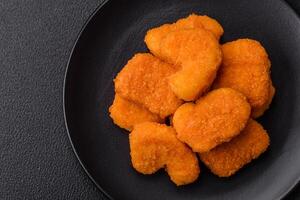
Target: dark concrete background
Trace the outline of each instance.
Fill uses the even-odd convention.
[[[62,101],[63,82],[66,66],[71,49],[81,28],[92,12],[101,4],[103,0],[1,0],[0,5],[0,140],[0,200],[34,199],[103,199],[103,197],[86,175],[76,159],[68,139],[64,123]],[[300,199],[300,186],[290,194],[289,199]],[[298,0],[288,0],[290,4],[300,11],[300,4]]]

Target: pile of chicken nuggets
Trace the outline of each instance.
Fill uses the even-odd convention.
[[[133,56],[115,78],[115,98],[109,110],[110,116],[116,125],[129,131],[130,154],[133,168],[143,174],[152,174],[161,169],[165,169],[171,179],[177,186],[189,184],[197,180],[200,173],[200,168],[198,158],[210,169],[212,173],[220,177],[228,177],[234,174],[244,166],[261,155],[268,148],[270,140],[266,131],[255,119],[263,115],[270,105],[275,94],[275,90],[270,75],[271,64],[266,51],[260,42],[250,39],[240,39],[220,45],[219,40],[224,32],[223,28],[216,20],[209,17],[193,14],[172,24],[166,24],[149,30],[145,37],[145,42],[151,53],[139,53]]]

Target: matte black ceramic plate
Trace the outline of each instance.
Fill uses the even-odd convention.
[[[298,182],[300,175],[300,48],[300,21],[296,14],[285,2],[273,0],[171,0],[158,0],[144,1],[132,0],[130,1],[111,1],[107,3],[95,13],[83,30],[78,40],[70,59],[65,85],[65,112],[67,124],[71,141],[81,163],[99,188],[104,191],[108,198],[127,200],[141,199],[148,200],[169,199],[173,200],[186,199],[198,199],[215,200],[222,199],[265,200],[282,198]],[[168,22],[172,22],[193,12],[200,14],[205,14],[215,18],[223,25],[225,32],[222,42],[230,41],[239,38],[251,38],[261,41],[268,51],[272,64],[272,78],[277,89],[277,93],[271,108],[260,120],[271,136],[271,146],[268,152],[229,179],[220,179],[213,175],[202,165],[202,172],[198,182],[184,187],[175,187],[163,171],[151,176],[139,175],[131,166],[127,133],[114,125],[109,117],[108,109],[114,97],[113,79],[124,65],[136,52],[147,52],[143,39],[147,29]]]

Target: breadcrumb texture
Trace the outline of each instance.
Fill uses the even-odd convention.
[[[186,18],[178,20],[176,23],[170,24],[166,24],[148,31],[145,38],[145,42],[152,53],[166,62],[179,66],[180,69],[177,73],[170,77],[170,85],[175,94],[181,99],[187,101],[191,101],[195,100],[205,92],[213,82],[222,59],[222,53],[218,41],[224,31],[221,25],[215,20],[209,17],[192,14]]]
[[[174,65],[179,66],[179,70],[169,78],[170,85],[174,93],[181,99],[187,101],[191,101],[195,100],[205,92],[206,92],[216,77],[216,73],[221,63],[222,58],[222,54],[220,46],[216,38],[208,31],[204,29],[183,29],[170,32],[160,41],[160,47],[159,51],[153,53],[163,60]]]
[[[178,108],[174,115],[173,120],[174,127],[177,132],[177,136],[179,140],[187,144],[192,148],[194,152],[198,152],[200,153],[209,151],[218,145],[229,141],[234,137],[238,135],[245,126],[249,118],[251,110],[249,103],[247,101],[245,96],[235,90],[228,88],[223,88],[212,91],[198,100],[196,104],[190,103],[185,104]]]
[[[261,155],[268,147],[270,143],[269,137],[267,133],[259,123],[251,119],[242,133],[227,143],[223,143],[214,149],[208,152],[200,154],[200,158],[209,169],[216,175],[220,177],[228,177],[236,173],[240,169],[247,164]]]
[[[159,117],[159,115],[154,114],[145,108],[133,102],[127,100],[121,97],[117,94],[115,94],[115,97],[113,103],[109,108],[110,116],[113,120],[116,125],[129,131],[131,131],[135,125],[140,123],[149,121],[150,122],[155,122],[162,123],[165,121]]]
[[[272,100],[275,93],[275,89],[272,83],[270,75],[270,66],[271,64],[269,59],[267,53],[262,45],[257,41],[249,39],[240,39],[235,41],[227,43],[222,46],[223,56],[223,61],[222,65],[219,70],[217,78],[214,83],[213,88],[229,87],[237,90],[243,93],[247,97],[252,108],[252,117],[256,118],[262,115],[268,108]]]
[[[174,66],[163,62],[150,54],[146,53],[139,53],[134,56],[126,65],[117,76],[115,80],[115,91],[122,97],[133,102],[135,102],[143,106],[148,109],[151,113],[158,114],[162,119],[174,113],[178,107],[183,103],[174,93],[171,89],[168,83],[168,77],[176,72],[177,70]]]
[[[197,28],[204,29],[210,32],[214,35],[217,40],[219,40],[222,35],[223,35],[224,31],[221,25],[214,19],[207,16],[202,16],[194,14],[192,14],[187,17],[182,19],[180,19],[176,22],[172,24],[165,24],[163,25],[149,30],[146,35],[145,40],[146,43],[151,52],[155,55],[160,52],[160,44],[163,39],[171,32],[178,30],[189,29],[193,29]]]
[[[266,110],[268,110],[271,104],[276,92],[276,90],[272,83],[272,80],[271,83],[269,93],[269,97],[267,102],[259,108],[255,109],[252,110],[252,116],[253,118],[257,118],[261,116],[265,113]]]
[[[162,168],[164,168],[174,183],[179,186],[188,184],[194,182],[198,178],[200,171],[198,160],[195,153],[194,153],[184,144],[177,139],[175,131],[172,127],[152,122],[145,122],[135,126],[129,137],[130,145],[130,154],[133,167],[139,172],[143,174],[152,174]]]
[[[248,63],[262,65],[269,69],[271,67],[271,63],[268,57],[268,55],[265,49],[261,44],[261,43],[255,40],[245,38],[247,39],[240,39],[230,42],[226,43],[222,45],[223,58],[223,62],[222,64],[226,66],[228,65],[237,64]]]

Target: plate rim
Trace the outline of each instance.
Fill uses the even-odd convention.
[[[74,42],[70,53],[68,57],[68,61],[65,70],[63,84],[63,111],[65,128],[67,133],[68,138],[72,148],[72,150],[75,155],[77,160],[80,164],[81,167],[84,171],[88,177],[96,187],[107,199],[112,200],[116,200],[108,194],[105,190],[105,189],[101,187],[93,177],[89,171],[88,168],[83,162],[79,156],[75,147],[70,133],[68,124],[67,120],[66,107],[66,100],[65,102],[66,94],[66,85],[70,67],[70,64],[73,57],[74,52],[81,37],[83,33],[91,21],[94,17],[110,0],[104,0],[103,2],[99,4],[86,20],[78,33]],[[300,175],[288,188],[277,197],[276,196],[276,200],[282,200],[295,190],[298,185],[300,185]],[[294,15],[297,16],[298,20],[300,20],[300,13],[299,13],[285,0],[278,0],[282,3],[289,8]]]
[[[75,147],[70,133],[68,124],[67,120],[66,107],[66,100],[65,102],[66,96],[66,86],[68,74],[70,70],[70,64],[73,57],[74,52],[81,37],[84,31],[90,22],[94,17],[101,9],[103,6],[109,2],[109,0],[104,0],[103,2],[99,4],[86,20],[77,35],[72,47],[71,51],[69,55],[67,64],[64,75],[63,88],[63,106],[64,122],[68,138],[72,148],[72,150],[75,155],[77,160],[80,164],[81,167],[84,171],[88,177],[93,183],[96,187],[106,198],[110,200],[114,200],[97,182],[92,176],[87,168],[79,156]]]

